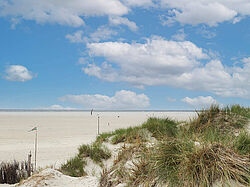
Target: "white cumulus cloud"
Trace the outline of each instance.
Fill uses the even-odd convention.
[[[227,66],[223,65],[221,61],[205,53],[203,49],[188,41],[181,41],[181,42],[165,40],[164,38],[154,37],[149,39],[144,43],[132,43],[114,42],[92,43],[87,45],[90,57],[104,57],[106,61],[101,64],[91,63],[86,63],[82,69],[84,73],[106,81],[114,82],[119,81],[127,82],[137,87],[163,85],[167,85],[180,88],[184,88],[190,90],[197,90],[206,91],[225,97],[233,97],[250,98],[250,63],[244,63],[243,65]]]
[[[154,6],[154,2],[151,0],[122,0],[122,2],[128,6],[135,7],[147,7]]]
[[[6,0],[2,0],[2,2],[0,5],[0,16],[10,16],[22,19],[29,20],[33,20],[39,23],[54,23],[76,27],[84,25],[84,21],[82,17],[87,16],[97,16],[112,15],[121,16],[128,13],[129,8],[127,7],[118,0],[65,0]]]
[[[112,16],[114,17],[109,17],[109,21],[111,25],[124,25],[128,26],[129,29],[133,31],[137,31],[138,29],[138,27],[135,22],[128,20],[128,18],[120,17],[115,16],[117,17]]]
[[[100,26],[96,31],[92,33],[88,36],[83,36],[83,34],[84,34],[82,30],[76,31],[75,33],[71,34],[67,34],[66,37],[71,43],[83,43],[94,42],[98,42],[110,39],[113,36],[117,35],[117,32],[113,30],[106,26]]]
[[[187,0],[161,0],[161,6],[168,9],[168,15],[167,19],[164,23],[172,23],[177,21],[183,24],[192,24],[190,25],[206,24],[210,26],[214,26],[225,21],[230,21],[235,22],[240,20],[239,18],[250,15],[250,1],[248,0],[191,0],[193,1]]]
[[[150,101],[148,97],[144,94],[137,94],[134,92],[126,90],[120,90],[122,91],[117,91],[114,96],[111,97],[104,95],[97,94],[93,95],[67,95],[60,98],[61,101],[67,101],[73,103],[82,105],[86,109],[92,108],[99,109],[140,109],[148,107],[150,105]]]
[[[7,67],[5,71],[6,75],[5,74],[5,79],[9,81],[13,81],[24,82],[32,79],[33,77],[32,73],[25,67],[20,65],[11,65]]]
[[[199,96],[194,98],[186,97],[181,100],[186,103],[195,108],[208,108],[212,105],[215,105],[219,103],[212,97],[210,96],[205,97],[203,96]]]
[[[76,33],[71,34],[67,34],[65,37],[72,43],[80,43],[85,42],[85,41],[82,35],[83,35],[83,31],[79,30],[79,31],[74,32]]]
[[[179,29],[177,33],[171,37],[173,38],[171,39],[178,41],[184,41],[187,35],[185,34],[184,29]]]

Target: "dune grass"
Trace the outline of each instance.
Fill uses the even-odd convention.
[[[246,186],[250,185],[250,138],[248,132],[243,130],[250,121],[249,108],[244,108],[238,105],[224,108],[212,105],[209,109],[200,111],[197,117],[184,125],[178,126],[180,123],[170,119],[150,118],[140,126],[123,129],[119,129],[110,133],[104,133],[98,136],[96,142],[90,146],[84,145],[80,146],[78,157],[83,158],[89,157],[96,162],[99,162],[110,157],[108,153],[103,150],[102,142],[108,142],[114,144],[123,143],[123,144],[111,168],[103,168],[103,172],[100,181],[100,186],[107,186],[112,187],[121,184],[125,184],[132,187],[141,186],[165,186],[180,187],[184,186],[210,187],[214,182],[219,181],[224,184],[228,181],[233,180]],[[148,135],[157,139],[152,142]]]
[[[234,145],[236,149],[237,152],[242,155],[247,155],[247,153],[250,157],[250,136],[247,132],[243,131],[244,132],[241,132],[237,138],[235,140]]]
[[[211,145],[205,146],[201,149],[191,152],[186,155],[186,159],[183,159],[180,164],[181,169],[178,173],[178,180],[182,185],[187,186],[191,185],[204,186],[211,186],[216,181],[220,181],[223,183],[232,179],[242,184],[247,185],[249,184],[250,170],[250,164],[248,155],[241,156],[235,153],[232,148],[227,148],[221,144],[215,143]]]
[[[110,158],[111,156],[111,152],[106,148],[101,146],[101,144],[97,143],[95,143],[91,145],[81,145],[78,149],[78,157],[82,158],[89,157],[95,162],[97,163],[101,163],[103,161],[101,160],[106,160]]]
[[[152,136],[158,139],[161,139],[163,136],[174,137],[176,136],[178,131],[177,126],[178,123],[175,121],[167,118],[163,119],[159,118],[149,118],[143,125],[142,123],[142,128],[145,128],[152,133]]]
[[[86,172],[84,171],[84,167],[88,164],[87,163],[85,159],[88,157],[101,166],[102,166],[102,161],[105,160],[109,159],[111,157],[111,153],[107,148],[103,146],[100,143],[96,142],[92,143],[94,144],[88,145],[81,145],[78,149],[78,154],[74,157],[69,160],[64,164],[61,166],[59,170],[63,172],[64,174],[75,177],[80,177],[86,175]]]
[[[61,171],[65,174],[73,177],[81,177],[87,174],[85,173],[84,169],[85,165],[86,167],[86,161],[78,156],[75,157],[69,160],[64,164],[61,166],[60,171]]]

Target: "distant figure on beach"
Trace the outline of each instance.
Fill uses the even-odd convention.
[[[91,111],[91,116],[93,113],[93,108]]]

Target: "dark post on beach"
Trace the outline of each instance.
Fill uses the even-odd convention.
[[[99,136],[99,121],[100,117],[98,115],[98,122],[97,126],[98,124],[97,129],[97,133]]]
[[[34,171],[36,172],[37,156],[37,131],[36,129],[35,142],[35,162]]]

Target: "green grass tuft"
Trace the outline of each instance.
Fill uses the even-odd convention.
[[[93,161],[97,163],[101,163],[103,159],[106,160],[110,158],[111,156],[111,152],[106,148],[101,147],[101,144],[94,144],[90,145],[81,145],[78,149],[79,153],[78,154],[79,157],[90,157]]]
[[[152,158],[151,157],[153,164],[152,162],[157,178],[161,181],[165,183],[170,183],[170,186],[176,186],[180,184],[179,177],[179,173],[182,168],[181,164],[185,158],[186,155],[194,150],[194,143],[192,142],[183,141],[178,139],[166,139],[159,143],[155,149],[155,151]]]
[[[248,154],[249,156],[250,152],[250,135],[246,132],[241,132],[237,138],[236,137],[235,146],[236,148],[238,153],[242,155],[246,155]]]
[[[144,142],[147,140],[142,132],[142,128],[138,126],[139,127],[130,127],[126,129],[120,129],[116,130],[113,134],[114,134],[111,140],[111,141],[113,144],[117,144],[123,142],[130,143],[134,143],[139,141]]]
[[[163,136],[174,137],[176,136],[178,132],[177,124],[178,123],[173,120],[167,119],[169,118],[164,119],[158,118],[149,118],[143,125],[142,123],[142,128],[145,128],[152,133],[152,136],[158,139],[161,139]]]
[[[86,175],[86,174],[84,170],[85,164],[86,166],[86,161],[81,158],[77,156],[69,160],[64,164],[62,165],[60,169],[64,174],[74,177],[80,177]]]

